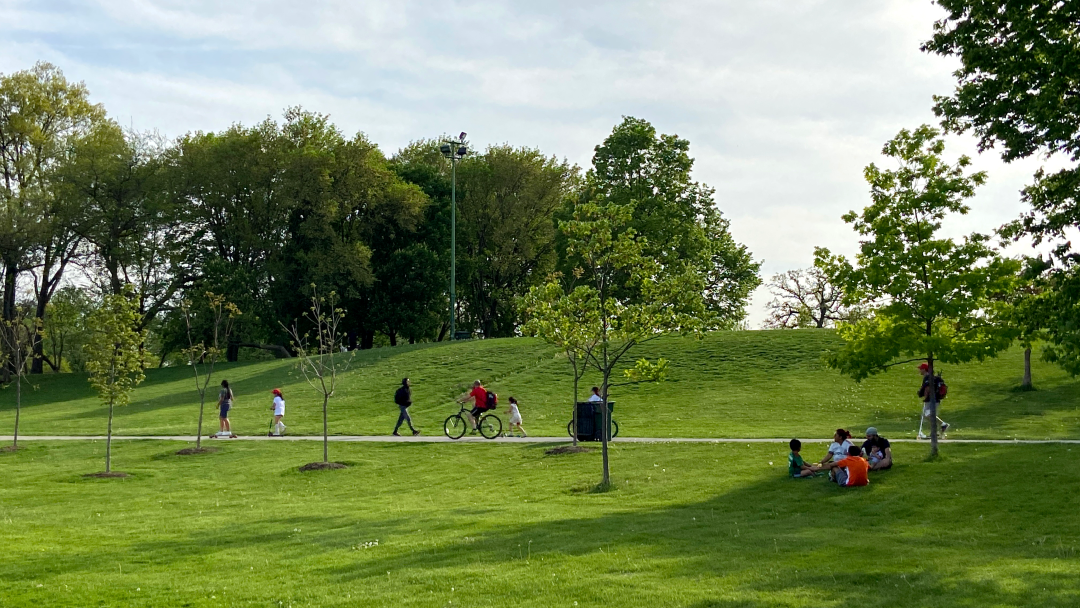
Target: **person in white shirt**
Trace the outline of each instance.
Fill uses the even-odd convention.
[[[603,398],[600,394],[600,388],[595,386],[591,388],[592,394],[588,399],[589,402],[602,402]]]
[[[282,421],[285,411],[285,403],[281,390],[276,388],[271,391],[274,396],[273,402],[274,418],[272,426],[272,430],[269,434],[272,436],[281,436],[285,433],[286,426]]]
[[[528,436],[527,435],[522,426],[522,417],[518,408],[518,402],[515,397],[509,397],[509,431],[513,434],[515,425],[523,438]]]
[[[851,433],[844,429],[837,429],[833,437],[833,441],[829,446],[827,453],[820,463],[813,468],[817,471],[826,470],[830,471],[830,480],[832,480],[835,467],[838,462],[848,456],[848,452],[852,445],[850,441]]]

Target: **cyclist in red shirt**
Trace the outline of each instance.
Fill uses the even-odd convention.
[[[474,407],[469,414],[469,421],[472,427],[473,431],[477,431],[477,425],[479,418],[487,408],[486,406],[487,398],[487,391],[482,385],[481,380],[475,380],[471,392],[463,395],[458,399],[458,403],[464,403],[470,399],[474,399]]]

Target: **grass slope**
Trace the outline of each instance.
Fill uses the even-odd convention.
[[[912,363],[858,384],[822,367],[821,352],[838,342],[833,331],[723,331],[701,339],[663,338],[642,346],[634,356],[665,357],[672,362],[668,382],[614,388],[615,416],[625,436],[690,437],[829,436],[836,427],[861,429],[874,424],[888,437],[914,437],[920,405],[914,394],[920,381]],[[478,377],[505,399],[511,395],[519,397],[527,431],[536,435],[563,435],[569,419],[572,383],[567,362],[539,340],[520,338],[385,348],[360,352],[330,406],[332,434],[389,434],[398,412],[391,398],[402,376],[410,375],[414,384],[414,419],[426,433],[440,433],[443,418],[457,410],[451,399]],[[1016,392],[1022,371],[1022,351],[1014,349],[989,362],[944,367],[951,394],[942,406],[942,416],[953,424],[952,438],[1080,438],[1080,384],[1052,365],[1037,361],[1033,365],[1037,392]],[[321,434],[321,398],[304,383],[292,361],[221,365],[213,379],[229,378],[238,397],[230,419],[239,434],[263,434],[269,422],[270,388],[283,387],[288,405],[286,421],[293,434]],[[148,370],[147,381],[134,392],[131,405],[118,410],[114,428],[118,434],[194,434],[199,401],[189,369]],[[33,377],[34,390],[24,390],[23,434],[103,434],[106,413],[80,374]],[[14,419],[13,389],[0,391],[0,433],[9,433]],[[217,431],[216,391],[211,391],[205,432]],[[583,399],[595,378],[586,378],[582,386]]]
[[[598,473],[598,453],[547,457],[541,448],[513,445],[334,445],[332,458],[352,463],[348,470],[299,473],[296,466],[319,456],[317,444],[228,443],[216,455],[174,456],[181,443],[145,441],[118,443],[113,452],[117,468],[134,474],[126,479],[84,479],[81,474],[102,467],[104,442],[33,443],[18,453],[0,453],[5,481],[0,487],[0,532],[6,556],[0,562],[0,606],[293,606],[582,606],[722,608],[821,608],[879,603],[897,607],[1010,606],[1071,607],[1080,604],[1079,521],[1072,506],[1080,490],[1078,451],[1069,446],[951,446],[942,462],[924,463],[920,446],[898,445],[895,469],[874,475],[868,488],[840,489],[821,480],[786,480],[781,445],[615,445],[613,459],[618,489],[602,495],[586,492]]]

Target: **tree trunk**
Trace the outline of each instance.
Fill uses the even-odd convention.
[[[1029,345],[1024,352],[1024,373],[1021,387],[1025,389],[1032,389],[1031,359],[1031,355],[1032,349]]]
[[[375,332],[372,330],[363,330],[361,333],[361,342],[360,346],[361,350],[373,349],[374,337]]]
[[[446,337],[449,326],[447,322],[443,322],[440,327],[437,337],[436,342],[442,342]]]
[[[358,343],[357,336],[357,332],[354,330],[350,330],[347,334],[347,339],[348,347],[349,351],[353,351],[357,349]]]
[[[16,282],[18,268],[15,263],[9,262],[5,266],[2,309],[0,313],[2,320],[9,322],[13,321],[15,316]],[[0,366],[0,382],[5,384],[9,382],[14,365],[10,359]],[[10,328],[3,328],[3,331],[9,331]]]
[[[603,470],[602,485],[606,490],[610,485],[610,474],[608,449],[609,435],[608,430],[610,426],[608,403],[609,371],[605,370],[603,378],[602,392],[603,394],[601,423],[602,421],[602,427],[600,430],[602,442],[602,456]]]
[[[111,472],[111,438],[113,419],[113,403],[110,399],[107,433],[106,456],[106,465],[105,472],[107,473]]]
[[[196,441],[196,447],[197,449],[201,448],[201,437],[204,415],[205,390],[200,392],[200,408],[198,422]]]
[[[387,332],[388,339],[389,337],[390,346],[394,347],[397,346],[397,333],[392,331],[388,333]]]
[[[226,358],[227,362],[234,362],[238,361],[238,357],[240,345],[239,342],[229,341],[227,345],[226,352]]]
[[[576,415],[579,390],[579,382],[578,367],[576,358],[571,358],[574,376],[574,395],[572,409],[572,445],[577,448],[578,442],[577,434],[578,430],[578,425]]]
[[[13,440],[13,447],[17,448],[18,437],[21,407],[21,375],[20,373],[16,380],[16,411]]]
[[[328,395],[324,394],[323,411],[323,436],[324,440],[323,451],[323,462],[328,463],[328,434],[327,413]]]

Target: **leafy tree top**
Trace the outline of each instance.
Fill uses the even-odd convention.
[[[89,382],[96,391],[104,404],[112,406],[127,405],[130,391],[143,381],[145,365],[143,344],[146,339],[146,331],[138,329],[142,320],[134,298],[133,291],[129,285],[123,294],[105,294],[100,306],[92,312],[88,325],[93,329],[85,347],[87,358],[85,366],[90,373]]]

